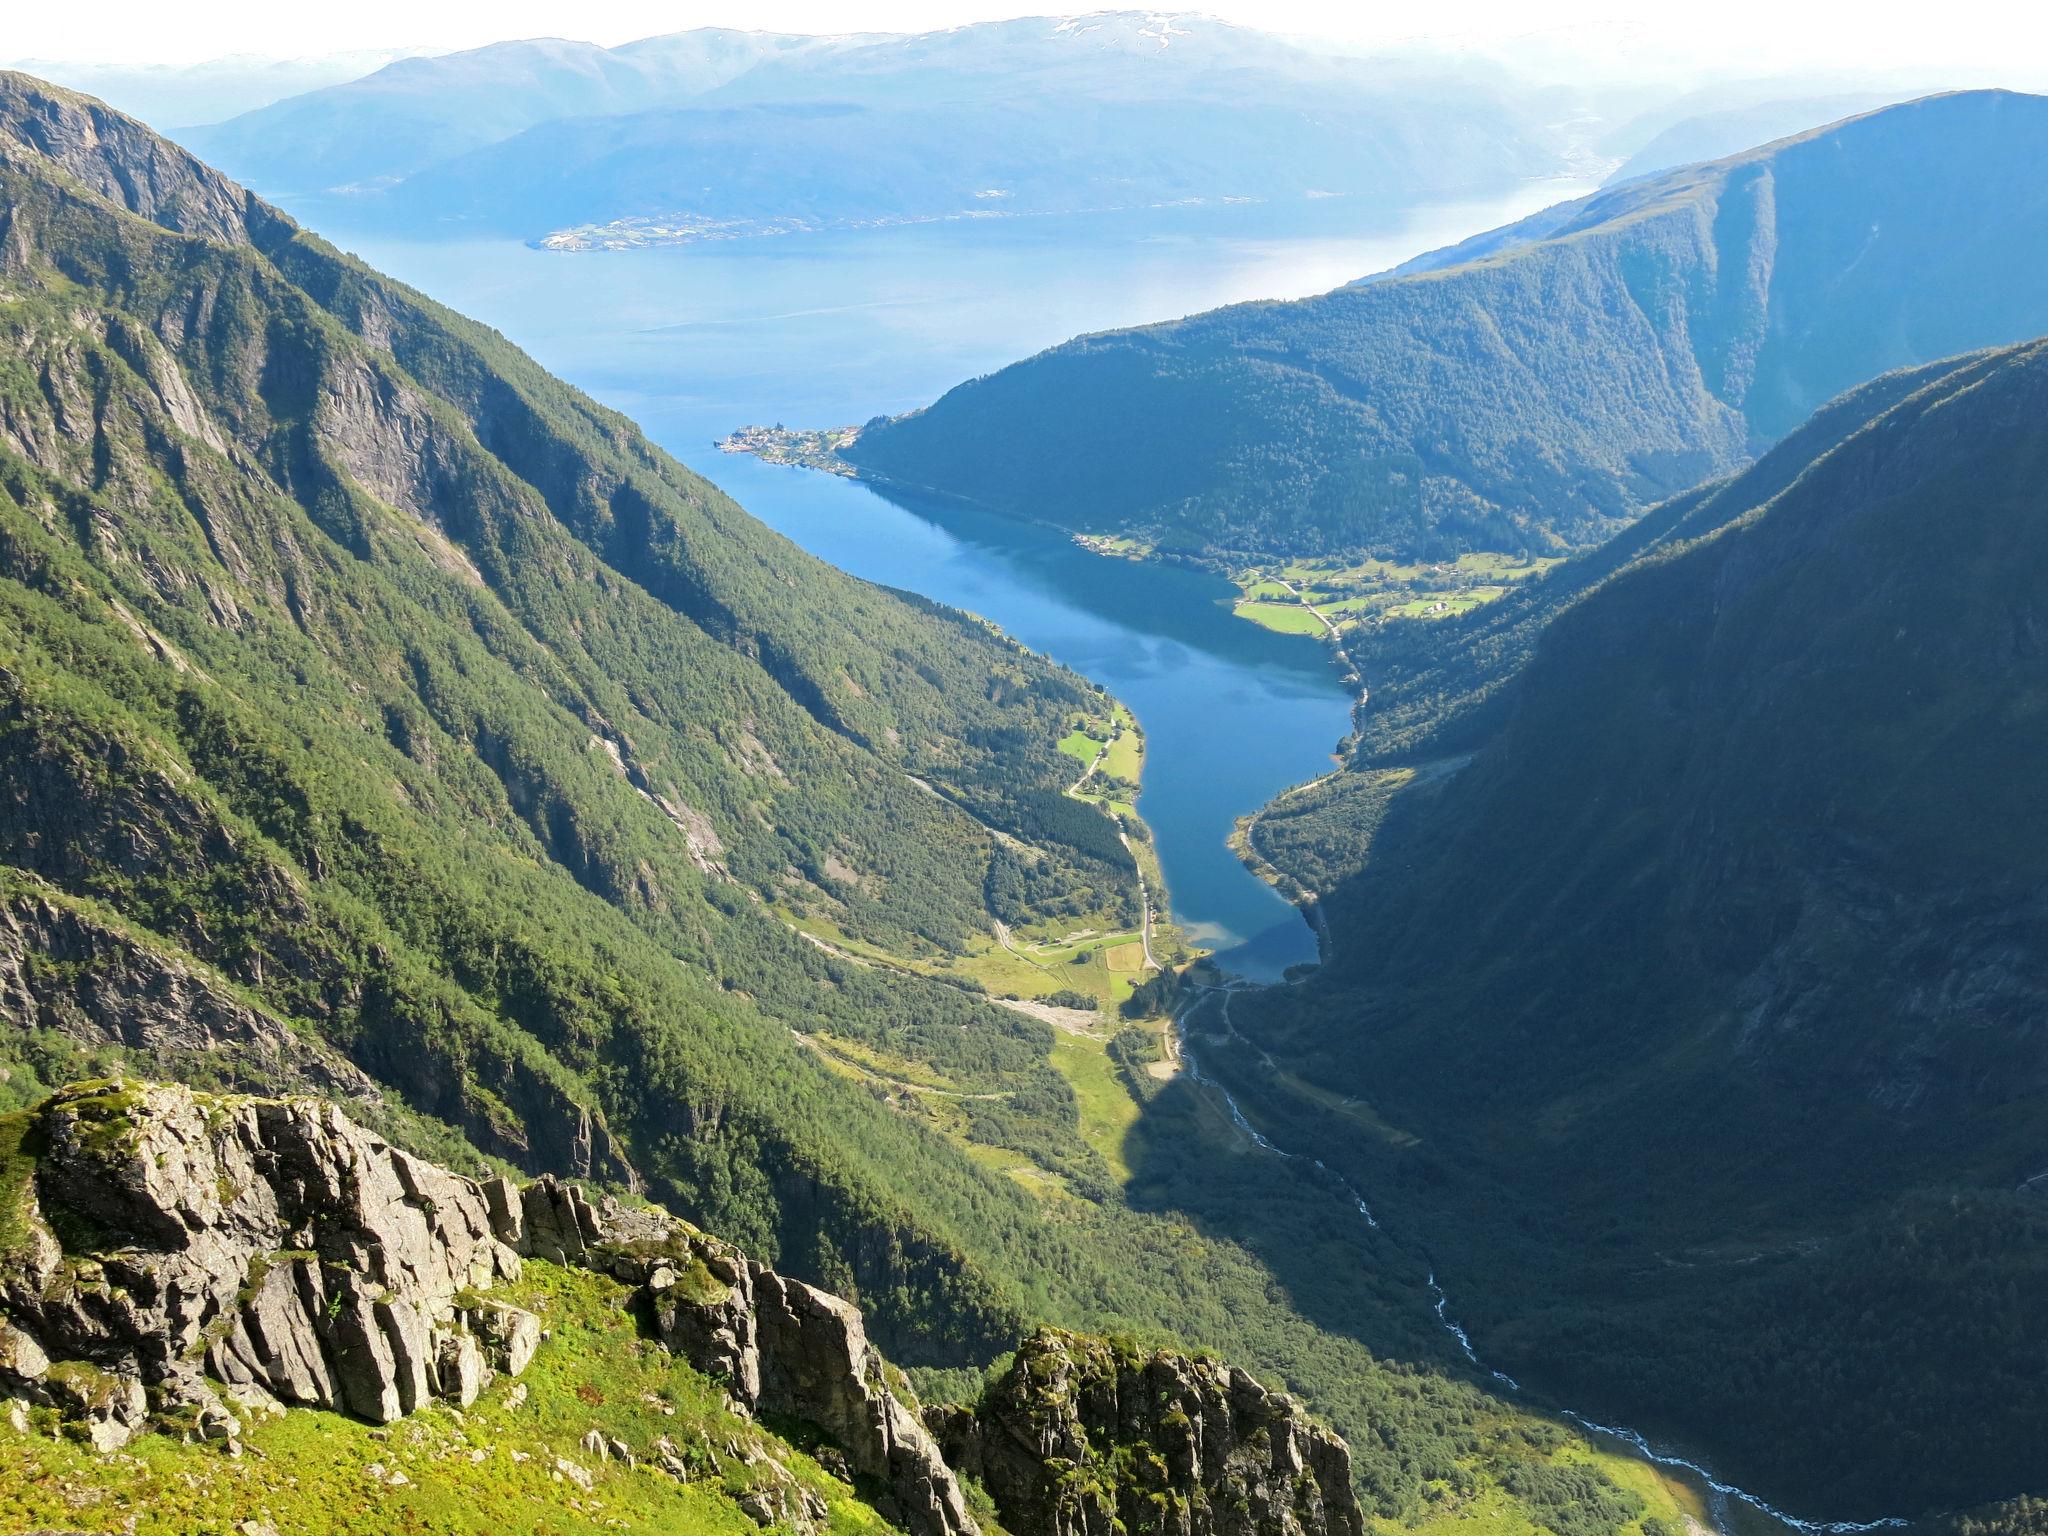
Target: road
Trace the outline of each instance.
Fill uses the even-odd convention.
[[[1151,944],[1154,915],[1148,887],[1127,834],[1119,828],[1119,838],[1128,853],[1132,854],[1141,902],[1141,944],[1146,964],[1155,971],[1164,969],[1155,958]]]
[[[1324,626],[1329,635],[1334,639],[1339,637],[1338,628],[1329,618],[1307,601],[1298,588],[1279,574],[1274,574],[1269,578],[1288,591],[1295,599],[1297,603],[1316,617]]]

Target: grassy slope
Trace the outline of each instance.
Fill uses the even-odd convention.
[[[777,1487],[769,1457],[828,1505],[831,1536],[859,1536],[892,1528],[846,1484],[778,1435],[727,1411],[719,1386],[621,1325],[622,1286],[604,1276],[533,1262],[505,1298],[538,1311],[550,1335],[518,1382],[502,1377],[467,1411],[437,1405],[383,1429],[338,1414],[302,1409],[248,1425],[245,1455],[230,1459],[216,1445],[186,1445],[166,1435],[145,1434],[111,1459],[42,1432],[10,1440],[8,1475],[0,1480],[0,1522],[12,1529],[52,1528],[149,1536],[227,1536],[252,1520],[298,1536],[492,1536],[513,1531],[749,1536],[761,1528],[736,1502],[751,1489]],[[675,1441],[700,1475],[685,1484],[655,1466],[649,1450],[664,1435]],[[592,1429],[626,1443],[640,1463],[634,1469],[593,1456],[579,1443]],[[559,1457],[591,1476],[587,1492],[556,1469]]]

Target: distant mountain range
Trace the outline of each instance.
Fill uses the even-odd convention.
[[[1892,107],[1746,153],[1608,189],[1328,295],[1294,302],[1239,305],[1182,321],[1085,337],[956,388],[924,411],[869,423],[844,456],[866,476],[1088,531],[1120,533],[1208,557],[1370,550],[1411,556],[1476,548],[1553,551],[1599,543],[1658,499],[1742,463],[1833,394],[1887,369],[2048,330],[2048,267],[2035,258],[2048,236],[2048,98],[1968,91]]]
[[[554,119],[623,114],[683,103],[717,88],[781,51],[846,47],[848,42],[720,29],[701,29],[612,48],[559,39],[513,41],[431,58],[402,60],[359,79],[300,95],[182,136],[187,145],[265,193],[303,195],[346,187],[373,189]]]
[[[566,246],[620,244],[855,223],[1124,209],[1171,202],[1435,194],[1495,188],[1561,168],[1565,148],[1531,93],[1494,66],[1334,56],[1201,16],[1109,12],[972,25],[924,35],[809,37],[703,29],[611,48],[554,40],[507,43],[431,59],[415,59],[182,136],[188,145],[263,192],[299,199],[346,189],[350,220],[394,221],[415,232],[484,230]]]
[[[91,94],[122,111],[167,130],[218,122],[291,97],[354,80],[402,59],[430,52],[423,49],[369,49],[293,58],[230,55],[189,64],[121,64],[34,59],[13,62],[11,66]]]

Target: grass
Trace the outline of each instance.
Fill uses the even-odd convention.
[[[1144,967],[1143,945],[1140,941],[1111,945],[1100,952],[1108,969],[1112,973],[1141,971]]]
[[[1113,779],[1135,784],[1141,782],[1144,752],[1144,737],[1134,717],[1121,703],[1114,706],[1113,720],[1122,730],[1111,739],[1099,772]]]
[[[1142,972],[1142,944],[1135,930],[1111,934],[1092,934],[1084,937],[1060,936],[1036,943],[1019,937],[1019,953],[1048,984],[1031,993],[1018,992],[1020,996],[1041,996],[1050,991],[1069,989],[1090,993],[1100,999],[1106,1015],[1128,998]]]
[[[1482,550],[1435,563],[1296,561],[1274,573],[1257,568],[1239,572],[1233,578],[1242,591],[1235,613],[1276,632],[1321,635],[1324,617],[1338,624],[1437,619],[1465,613],[1504,594],[1515,583],[1541,574],[1559,562],[1551,557],[1522,557]]]
[[[33,1119],[32,1111],[24,1110],[0,1117],[0,1271],[4,1271],[13,1256],[27,1246],[31,1231],[29,1216],[35,1160],[26,1143]]]
[[[1086,766],[1094,761],[1103,744],[1103,738],[1090,732],[1089,727],[1093,721],[1075,728],[1059,742],[1059,750]]]
[[[1077,1198],[1061,1175],[1046,1169],[1021,1152],[972,1142],[963,1149],[971,1159],[989,1170],[1007,1177],[1036,1197],[1046,1200],[1072,1200]]]
[[[1716,1528],[1701,1489],[1636,1457],[1566,1436],[1552,1449],[1530,1445],[1505,1420],[1480,1430],[1489,1453],[1505,1463],[1528,1461],[1562,1468],[1590,1466],[1642,1503],[1640,1511],[1621,1528],[1623,1536],[1642,1536],[1648,1520],[1656,1520],[1672,1533]],[[1550,1529],[1532,1519],[1530,1506],[1519,1503],[1489,1478],[1476,1492],[1462,1495],[1443,1483],[1430,1484],[1421,1512],[1402,1522],[1369,1517],[1369,1526],[1386,1536],[1554,1536]]]
[[[1234,610],[1237,615],[1278,633],[1316,636],[1326,632],[1323,623],[1311,609],[1290,600],[1285,602],[1267,601],[1244,601],[1237,603]]]
[[[913,1090],[931,1090],[945,1095],[959,1091],[953,1081],[917,1058],[886,1051],[865,1043],[817,1031],[805,1038],[860,1077],[883,1079],[894,1085]]]
[[[784,915],[791,926],[857,959],[876,966],[932,977],[952,977],[977,982],[995,997],[1037,999],[1062,990],[1084,991],[1098,998],[1108,1011],[1128,997],[1140,976],[1126,954],[1110,958],[1107,953],[1124,945],[1143,953],[1136,930],[1108,934],[1035,928],[1012,933],[1013,949],[1004,947],[991,935],[974,935],[964,955],[944,958],[904,958],[847,934],[828,920],[813,914],[800,918]]]
[[[1051,1061],[1073,1088],[1079,1109],[1082,1139],[1105,1160],[1120,1185],[1128,1183],[1132,1174],[1130,1141],[1142,1111],[1127,1089],[1118,1070],[1107,1054],[1105,1036],[1072,1034],[1062,1030],[1055,1041]],[[1115,1023],[1105,1020],[1106,1032],[1115,1029]]]
[[[1099,765],[1095,770],[1106,778],[1134,785],[1141,779],[1143,759],[1143,734],[1131,712],[1122,703],[1112,703],[1109,718],[1078,716],[1071,721],[1071,730],[1058,742],[1059,750],[1087,768]],[[1080,797],[1103,803],[1102,797],[1084,792]]]
[[[602,1276],[535,1262],[520,1282],[492,1293],[539,1311],[550,1334],[523,1377],[524,1403],[502,1377],[465,1413],[438,1406],[382,1429],[331,1413],[302,1409],[247,1426],[243,1457],[149,1433],[110,1458],[40,1433],[13,1438],[0,1488],[0,1529],[56,1528],[89,1533],[132,1531],[139,1536],[229,1536],[242,1521],[261,1521],[298,1536],[502,1536],[506,1533],[755,1536],[759,1529],[735,1501],[749,1489],[788,1479],[825,1499],[832,1536],[879,1536],[887,1528],[877,1514],[803,1452],[726,1411],[719,1386],[637,1335],[621,1316],[625,1288]],[[662,1436],[670,1437],[698,1474],[685,1484],[648,1463],[647,1450]],[[578,1443],[592,1428],[624,1442],[640,1461],[633,1468],[592,1458]],[[556,1469],[559,1456],[590,1477],[589,1491]],[[725,1452],[729,1442],[751,1450],[755,1464]]]

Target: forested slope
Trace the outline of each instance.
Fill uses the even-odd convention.
[[[1407,272],[1302,301],[1238,305],[1173,323],[1084,337],[955,389],[921,412],[869,423],[844,456],[870,477],[1092,532],[1114,532],[1209,557],[1359,551],[1432,557],[1467,549],[1555,552],[1605,540],[1653,503],[1737,466],[1838,392],[1889,370],[2048,329],[2048,272],[2034,256],[2048,232],[2048,99],[1972,91],[1895,106],[1758,150],[1612,189],[1418,262]]]
[[[1129,865],[1105,822],[1060,797],[1056,736],[1082,685],[971,621],[844,578],[766,531],[611,415],[553,381],[497,338],[344,258],[134,125],[76,98],[9,76],[0,105],[5,238],[0,474],[4,474],[6,855],[14,900],[139,930],[261,1010],[309,1026],[415,1107],[516,1161],[624,1174],[623,1135],[642,1174],[725,1226],[820,1273],[850,1268],[859,1286],[932,1288],[919,1331],[943,1353],[1008,1325],[959,1248],[991,1192],[968,1170],[814,1067],[790,1032],[820,1028],[945,1052],[998,1086],[1064,1100],[1041,1027],[934,985],[885,982],[801,943],[769,910],[795,902],[896,947],[945,949],[987,924],[982,885],[999,859],[1034,859],[1049,899],[1126,905]],[[1017,1136],[1000,1095],[983,1116],[991,1140]],[[597,1105],[601,1123],[569,1143],[576,1104]]]
[[[2039,590],[2048,567],[2048,344],[2034,343],[1891,378],[1838,402],[1745,475],[1658,513],[1655,537],[1564,606],[1490,705],[1500,723],[1467,762],[1416,746],[1423,773],[1373,804],[1363,872],[1325,895],[1335,953],[1309,986],[1239,1002],[1236,1021],[1298,1075],[1369,1104],[1376,1135],[1238,1058],[1242,1087],[1352,1169],[1386,1222],[1425,1239],[1482,1352],[1586,1408],[1714,1449],[1722,1471],[1775,1497],[1865,1514],[1921,1512],[2040,1488],[2048,1347],[2040,1196],[2048,1058],[2039,1022],[2048,1003],[2048,813],[2040,775],[2048,673]]]

